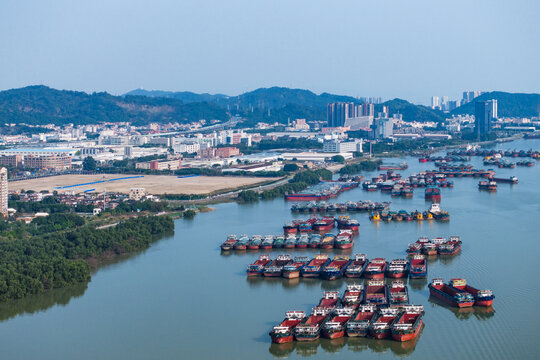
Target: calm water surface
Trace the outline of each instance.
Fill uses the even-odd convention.
[[[540,161],[533,168],[497,169],[498,176],[518,175],[519,185],[499,184],[497,193],[491,194],[477,191],[478,179],[454,179],[454,189],[442,189],[442,207],[452,215],[449,223],[424,222],[371,224],[366,213],[351,214],[361,222],[360,236],[356,238],[353,253],[365,253],[370,257],[401,258],[408,243],[423,235],[430,237],[460,235],[464,243],[461,254],[451,259],[431,261],[428,277],[465,277],[471,285],[482,288],[491,288],[497,296],[492,310],[448,308],[429,298],[427,279],[408,283],[411,303],[425,305],[425,329],[417,341],[403,344],[387,340],[357,339],[322,340],[307,344],[271,345],[268,331],[282,319],[285,311],[294,309],[310,311],[325,290],[343,290],[350,280],[330,282],[316,280],[246,279],[244,267],[258,256],[258,252],[222,255],[218,246],[229,233],[279,234],[282,224],[293,217],[289,210],[290,204],[280,199],[251,205],[221,204],[213,212],[199,215],[193,220],[177,220],[175,235],[161,240],[146,251],[102,268],[93,275],[92,282],[0,305],[0,332],[2,359],[213,359],[336,358],[375,358],[406,357],[424,359],[435,355],[440,359],[471,358],[486,359],[537,358],[540,348],[540,312],[536,304],[540,298],[540,284],[537,276],[540,248]],[[423,199],[423,189],[416,190],[413,199],[391,199],[388,194],[368,193],[356,188],[339,196],[338,201],[371,199],[377,201],[392,200],[392,209],[425,210],[429,205]],[[497,146],[512,149],[540,149],[540,140],[523,140]],[[434,167],[433,163],[421,164],[415,158],[405,158],[409,165],[405,175]],[[317,252],[309,249],[291,253],[312,255]],[[482,169],[481,158],[473,158],[471,163]]]

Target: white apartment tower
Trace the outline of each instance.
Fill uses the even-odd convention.
[[[0,211],[2,215],[6,218],[7,218],[8,214],[8,173],[6,168],[2,167],[1,169],[0,167]]]

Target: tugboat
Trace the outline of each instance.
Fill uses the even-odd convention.
[[[487,306],[485,307],[491,306],[495,297],[491,290],[479,290],[475,288],[468,285],[467,284],[465,279],[450,279],[450,286],[459,290],[464,291],[470,294],[474,297],[475,301],[474,305],[477,306]]]
[[[423,323],[423,315],[424,313],[423,306],[419,305],[411,305],[407,306],[404,306],[402,313],[398,316],[394,322],[391,327],[391,334],[393,339],[400,342],[409,341],[415,339],[418,335],[421,330]]]
[[[441,201],[441,193],[439,188],[435,186],[430,186],[426,188],[425,193],[425,200],[440,203]]]
[[[321,269],[325,266],[330,263],[330,259],[329,259],[328,255],[321,254],[317,255],[302,268],[300,272],[302,277],[307,277],[305,278],[314,277],[320,277]]]
[[[260,255],[258,259],[252,264],[248,265],[247,271],[247,275],[248,277],[257,276],[261,276],[263,272],[265,266],[271,261],[269,256],[267,255]]]
[[[291,259],[290,255],[278,255],[277,259],[274,260],[269,263],[264,267],[263,274],[266,277],[277,277],[281,276],[282,272],[284,266],[289,264],[291,263]]]
[[[334,247],[340,249],[348,249],[352,248],[353,244],[354,243],[352,230],[342,230],[337,236],[335,239],[334,243]]]
[[[362,284],[352,284],[348,285],[344,293],[342,300],[343,307],[346,307],[356,309],[361,302],[363,302],[364,289]]]
[[[428,211],[428,219],[430,214],[435,220],[440,221],[449,221],[450,217],[448,212],[441,209],[439,203],[432,203],[430,208]]]
[[[427,275],[427,261],[424,255],[414,255],[411,261],[409,276],[411,279],[420,278],[425,278]]]
[[[325,308],[333,309],[339,306],[340,305],[340,301],[339,294],[337,291],[327,291],[323,293],[323,296],[320,301],[318,307]]]
[[[330,230],[334,227],[335,223],[335,219],[331,217],[323,217],[323,218],[313,223],[313,230],[316,231],[326,231]]]
[[[260,249],[265,249],[263,250],[272,249],[274,242],[274,236],[270,235],[266,235],[260,245]]]
[[[319,234],[312,234],[308,244],[309,249],[310,248],[317,248],[320,246],[321,240],[321,235]]]
[[[496,192],[497,190],[497,182],[492,180],[488,180],[490,181],[480,181],[478,185],[479,190],[482,190],[490,192]]]
[[[388,285],[388,289],[389,305],[391,307],[400,307],[409,303],[408,290],[406,286],[403,281],[399,280],[397,281],[393,281],[391,285]]]
[[[365,254],[356,254],[354,258],[345,271],[345,277],[352,278],[357,278],[361,277],[366,267],[367,267],[368,261]]]
[[[391,261],[386,270],[386,276],[390,278],[400,278],[407,277],[409,269],[409,261],[405,259],[395,259]]]
[[[337,225],[338,225],[338,229],[342,229],[355,231],[355,232],[359,230],[359,223],[358,221],[354,219],[350,219],[350,217],[348,216],[340,216],[340,217],[336,219]]]
[[[373,337],[377,339],[383,339],[391,337],[391,326],[394,322],[399,314],[399,309],[395,308],[380,308],[378,314],[371,324],[369,328],[369,334]]]
[[[321,278],[328,280],[335,280],[342,277],[344,272],[346,268],[350,263],[351,261],[348,256],[336,256],[330,263],[323,268],[321,274]]]
[[[294,337],[297,341],[314,341],[320,338],[320,328],[322,324],[326,319],[328,315],[332,309],[328,308],[323,308],[317,307],[312,310],[312,314],[295,327],[293,331]]]
[[[323,324],[321,330],[323,337],[330,339],[334,339],[342,337],[345,335],[345,325],[349,320],[352,317],[354,309],[350,308],[339,308],[334,310],[333,314]]]
[[[288,279],[296,278],[300,277],[300,273],[303,267],[308,263],[309,259],[306,257],[295,257],[292,263],[288,264],[283,267],[282,276],[285,278],[290,278]]]
[[[432,283],[428,285],[430,291],[430,295],[439,299],[453,306],[461,308],[464,307],[472,307],[475,302],[474,296],[469,293],[444,284],[443,279],[437,278],[432,280]]]
[[[328,233],[329,234],[325,234],[320,244],[320,248],[323,249],[332,249],[334,246],[335,235]]]
[[[365,337],[368,333],[368,329],[375,314],[376,306],[372,305],[359,305],[357,314],[347,322],[346,327],[346,332],[347,336],[352,337]]]
[[[293,331],[296,326],[305,318],[305,313],[302,311],[290,311],[286,313],[285,318],[279,325],[273,328],[269,334],[271,338],[273,343],[281,344],[293,341]]]
[[[237,242],[233,245],[234,250],[246,250],[248,241],[249,241],[249,237],[246,235],[242,235]]]
[[[238,240],[238,239],[236,235],[229,235],[226,240],[221,246],[221,250],[226,251],[231,251]]]
[[[373,258],[369,263],[364,271],[364,278],[369,279],[384,279],[385,273],[387,267],[387,263],[385,259],[383,258]]]
[[[387,288],[385,284],[384,280],[368,280],[365,291],[365,298],[364,300],[365,304],[369,304],[377,306],[387,306]]]

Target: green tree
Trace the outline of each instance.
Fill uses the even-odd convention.
[[[238,195],[238,199],[242,202],[247,202],[245,203],[253,202],[257,202],[259,199],[259,194],[256,192],[252,190],[244,190],[246,191],[241,191]]]
[[[299,168],[297,164],[285,164],[283,168],[283,171],[288,172],[293,172],[298,170]]]
[[[332,161],[333,161],[337,163],[343,163],[345,162],[345,158],[341,155],[336,155],[332,157]]]
[[[96,169],[96,162],[94,158],[90,156],[87,156],[83,161],[83,170],[88,171],[95,171]]]

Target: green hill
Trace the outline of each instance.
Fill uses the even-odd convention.
[[[176,122],[184,123],[196,121],[202,119],[212,119],[227,120],[229,116],[225,109],[212,103],[203,102],[184,104],[181,100],[161,97],[131,96],[113,96],[107,93],[97,93],[89,94],[81,92],[51,89],[45,86],[30,86],[24,88],[8,90],[0,92],[0,123],[25,123],[35,125],[51,123],[60,125],[68,123],[81,124],[128,121],[134,124],[146,124],[150,122]]]
[[[419,105],[415,105],[404,100],[400,99],[393,99],[385,102],[381,105],[376,106],[376,111],[382,111],[382,105],[388,105],[390,117],[391,116],[398,113],[403,115],[403,120],[410,122],[414,121],[425,122],[441,122],[445,119],[445,115],[441,111],[435,110],[425,106]]]
[[[475,110],[474,101],[485,101],[493,99],[497,99],[498,113],[498,117],[526,117],[539,116],[540,112],[540,94],[509,93],[505,92],[488,92],[476,98],[471,102],[457,108],[450,113],[453,114],[474,114]]]

